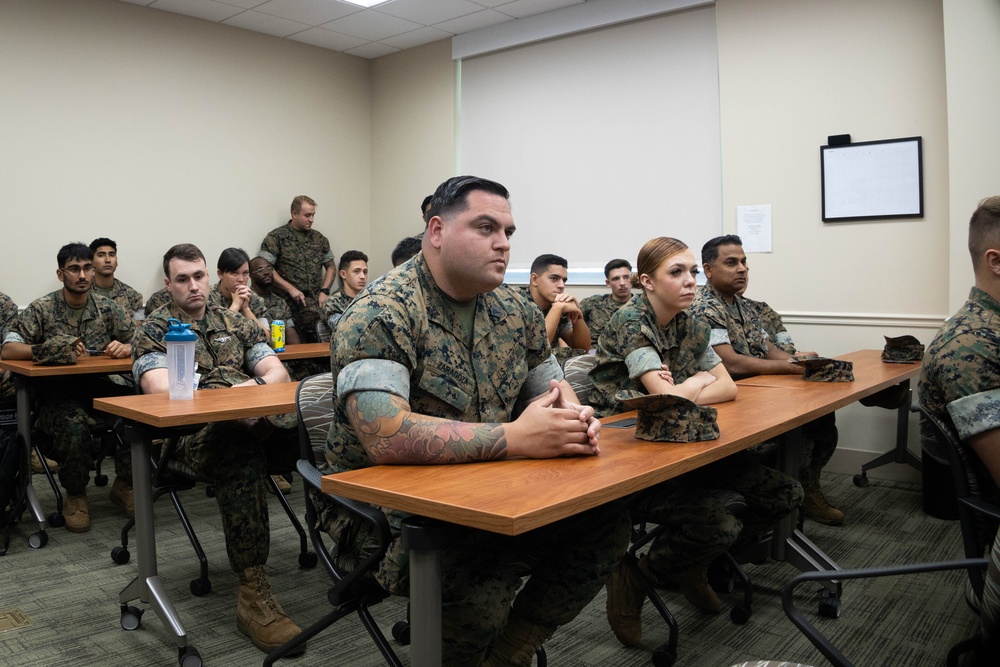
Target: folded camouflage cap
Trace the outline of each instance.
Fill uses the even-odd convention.
[[[884,362],[891,363],[913,363],[921,360],[924,353],[924,347],[913,335],[903,335],[905,336],[894,337],[884,336],[886,342],[881,357]]]
[[[718,439],[721,435],[717,423],[717,409],[705,406],[700,406],[683,397],[665,394],[646,395],[636,391],[623,390],[616,393],[617,399],[637,412],[635,436],[640,439],[661,442],[697,442]]]
[[[792,359],[791,363],[804,369],[803,379],[811,381],[824,382],[849,382],[854,381],[852,362],[822,357],[809,357],[811,358]]]
[[[51,337],[43,343],[32,345],[32,360],[41,365],[71,365],[76,363],[77,359],[75,346],[81,339],[80,337],[66,334],[59,334]]]

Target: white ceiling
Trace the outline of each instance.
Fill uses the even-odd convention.
[[[585,0],[387,0],[368,9],[340,0],[120,0],[154,9],[168,11],[305,43],[365,58],[374,58],[460,34],[589,1]]]

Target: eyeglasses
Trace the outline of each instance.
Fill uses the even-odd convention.
[[[91,263],[86,265],[71,265],[61,268],[60,270],[68,273],[74,275],[87,274],[91,274],[95,272],[95,268]]]
[[[253,275],[262,276],[273,274],[275,268],[271,267],[261,267],[251,272]]]

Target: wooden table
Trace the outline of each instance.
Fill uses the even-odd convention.
[[[446,466],[376,466],[323,477],[323,491],[444,521],[514,536],[631,494],[783,434],[797,435],[798,427],[857,400],[910,379],[919,371],[919,365],[882,364],[879,350],[856,352],[839,358],[854,361],[854,383],[809,383],[796,376],[771,376],[740,381],[737,400],[716,406],[721,437],[711,442],[680,444],[647,442],[634,438],[634,428],[614,429],[613,422],[628,418],[628,414],[603,420],[600,456],[568,459],[518,460]],[[412,664],[433,664],[440,659],[440,583],[439,560],[434,552],[422,553],[411,551],[411,588]],[[777,556],[784,558],[786,542],[779,532]],[[814,554],[806,552],[799,566],[809,565]],[[786,544],[791,547],[798,537],[792,532]]]
[[[131,447],[137,550],[137,577],[119,593],[122,628],[132,630],[138,628],[141,611],[127,603],[136,599],[151,605],[158,616],[175,638],[183,665],[201,666],[201,659],[196,649],[187,643],[187,635],[158,575],[152,501],[153,496],[150,459],[151,440],[170,428],[292,412],[295,408],[295,394],[298,382],[225,388],[197,391],[192,400],[170,400],[167,393],[115,397],[95,400],[93,407],[128,420],[125,429]]]

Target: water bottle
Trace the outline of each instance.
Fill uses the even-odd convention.
[[[168,320],[169,327],[164,337],[166,346],[169,392],[169,399],[186,400],[194,399],[195,347],[197,336],[190,328],[190,324],[181,322],[173,317]]]

